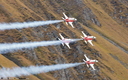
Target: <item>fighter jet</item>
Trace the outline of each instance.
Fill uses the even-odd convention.
[[[86,59],[86,62],[83,58],[83,60],[87,66],[88,68],[90,64],[90,66],[91,66],[93,70],[97,70],[94,68],[94,63],[99,61],[95,60],[90,60],[84,53],[84,55]]]
[[[62,17],[62,18],[66,23],[68,26],[68,22],[72,27],[73,28],[75,28],[72,23],[78,19],[75,18],[67,17],[65,13],[63,13],[63,14],[65,18]]]
[[[70,50],[71,48],[69,45],[69,44],[72,40],[73,42],[73,40],[65,38],[60,34],[62,33],[59,33],[59,34],[61,38],[62,39],[58,38],[60,41],[61,39],[63,43],[62,44],[64,47],[64,43]]]
[[[95,45],[92,44],[92,40],[97,38],[93,36],[88,36],[82,31],[81,31],[84,36],[85,37],[81,36],[87,45],[87,41],[88,42],[93,46]]]

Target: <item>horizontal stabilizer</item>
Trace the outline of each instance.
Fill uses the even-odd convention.
[[[83,60],[87,66],[88,68],[89,66],[84,59]]]

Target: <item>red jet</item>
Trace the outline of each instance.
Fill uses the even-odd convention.
[[[97,70],[94,68],[94,63],[99,61],[95,60],[91,60],[84,54],[85,57],[87,61],[86,62],[83,58],[83,60],[87,66],[88,68],[90,64],[90,66],[91,66],[93,70]]]
[[[93,36],[88,36],[82,31],[81,31],[84,36],[85,37],[81,36],[82,38],[85,42],[87,44],[88,41],[93,47],[95,45],[92,44],[92,40],[97,38]]]
[[[76,20],[78,19],[74,18],[67,17],[65,13],[63,13],[63,14],[65,18],[62,17],[62,20],[63,18],[66,23],[68,26],[68,22],[72,27],[73,28],[75,28],[72,23],[75,21],[78,21]]]

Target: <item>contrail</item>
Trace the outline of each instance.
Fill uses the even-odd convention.
[[[61,64],[53,65],[45,66],[47,65],[37,66],[23,67],[16,67],[9,69],[11,68],[4,68],[0,69],[0,77],[7,78],[8,77],[12,77],[27,76],[33,74],[45,73],[48,72],[57,70],[64,69],[77,66],[85,63],[70,63],[68,64]]]
[[[0,54],[4,54],[10,52],[12,52],[18,50],[22,50],[24,48],[34,48],[42,46],[46,46],[55,45],[59,45],[64,42],[60,40],[61,41],[47,41],[33,42],[29,42],[15,43],[1,43],[0,46]],[[82,39],[72,39],[72,42],[77,41]]]
[[[64,21],[62,20],[50,20],[48,21],[39,21],[27,22],[19,23],[21,22],[9,23],[0,23],[0,30],[4,30],[15,29],[19,29],[23,28],[34,27],[46,25],[57,23]]]

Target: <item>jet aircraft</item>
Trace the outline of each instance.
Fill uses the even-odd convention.
[[[74,21],[77,21],[77,19],[76,18],[67,17],[65,13],[63,13],[64,17],[61,18],[66,22],[67,25],[68,25],[68,22],[72,26],[72,28],[76,28],[73,26],[73,24],[72,24]],[[65,18],[64,18],[65,17]]]
[[[71,48],[69,45],[69,43],[73,41],[72,39],[68,39],[63,37],[60,32],[59,34],[61,38],[62,39],[58,38],[60,41],[61,39],[63,43],[62,44],[64,47],[64,43],[70,50]]]
[[[92,42],[93,39],[96,39],[96,37],[92,36],[88,36],[82,31],[81,31],[84,36],[85,37],[81,36],[87,45],[87,41],[88,42],[93,46],[94,46]]]
[[[90,66],[91,66],[93,70],[97,70],[94,68],[94,63],[99,61],[95,60],[90,60],[84,53],[84,55],[86,59],[86,62],[83,58],[83,60],[87,66],[88,68],[90,64]]]

